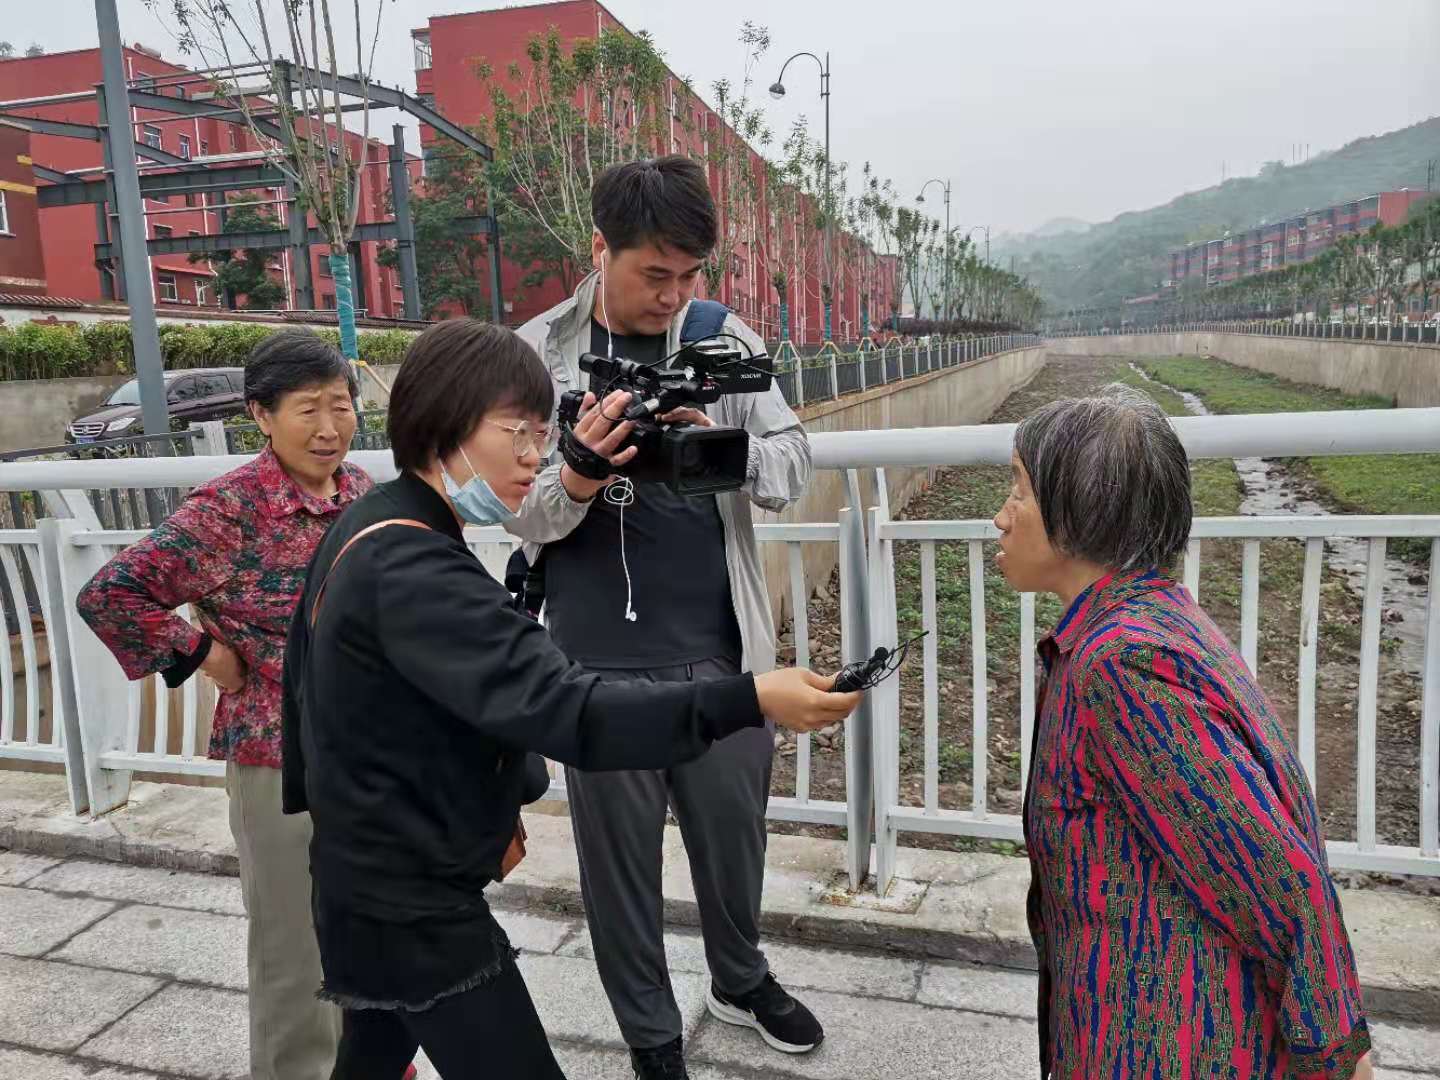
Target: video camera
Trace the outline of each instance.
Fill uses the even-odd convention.
[[[728,394],[768,392],[774,378],[769,356],[743,357],[738,349],[714,339],[687,344],[672,356],[652,365],[587,353],[580,357],[580,368],[605,389],[596,395],[601,400],[616,389],[628,391],[632,398],[621,419],[633,422],[633,431],[616,453],[637,445],[640,449],[632,460],[617,471],[637,482],[663,482],[680,495],[700,495],[735,490],[745,484],[748,460],[748,435],[743,429],[660,422],[658,417],[677,409],[711,404]],[[572,432],[586,393],[571,390],[562,396],[557,416],[564,432],[561,447],[567,462],[582,475],[601,480],[616,470],[581,444]]]

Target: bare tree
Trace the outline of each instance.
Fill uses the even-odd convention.
[[[772,140],[763,112],[752,105],[750,95],[755,71],[771,42],[768,28],[744,21],[739,39],[744,48],[744,61],[738,86],[723,78],[712,85],[717,105],[718,129],[707,133],[706,151],[719,217],[718,243],[704,270],[708,294],[721,300],[723,284],[732,274],[734,260],[741,249],[751,249],[757,244],[763,227],[760,212],[765,174],[756,157]]]
[[[362,169],[387,159],[370,160],[370,87],[385,0],[252,0],[144,0],[151,11],[170,14],[184,52],[200,55],[208,68],[227,70],[231,75],[216,77],[216,94],[237,110],[266,157],[292,181],[298,197],[290,213],[313,215],[330,248],[329,264],[334,280],[342,351],[352,362],[358,360],[353,290],[348,252],[359,214]],[[361,93],[360,151],[356,154],[346,133],[340,52],[332,9],[349,9],[354,21],[354,56]],[[366,35],[367,20],[361,6],[374,7],[373,29]],[[263,80],[260,86],[245,85],[252,78]]]

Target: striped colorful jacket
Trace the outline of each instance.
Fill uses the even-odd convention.
[[[1271,706],[1231,644],[1182,587],[1151,572],[1103,578],[1079,597],[1040,649],[1045,670],[1023,818],[1033,876],[1027,910],[1040,964],[1041,1075],[1066,1080],[1250,1080],[1254,1078],[1349,1078],[1370,1043],[1353,956],[1330,878],[1312,790]]]

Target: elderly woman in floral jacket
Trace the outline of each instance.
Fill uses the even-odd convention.
[[[1192,514],[1187,456],[1164,415],[1144,394],[1118,386],[1099,398],[1056,402],[1031,415],[1016,431],[1011,495],[994,520],[1002,534],[999,566],[1016,589],[1057,593],[1067,610],[1040,650],[1045,669],[1023,822],[1033,871],[1028,911],[1040,969],[1041,1075],[1066,1080],[1102,1077],[1251,1080],[1371,1077],[1370,1042],[1351,949],[1330,878],[1312,790],[1272,707],[1233,647],[1184,588],[1165,575],[1188,541]]]
[[[150,536],[115,556],[79,594],[79,612],[133,680],[157,673],[173,688],[202,671],[221,688],[208,755],[226,762],[226,784],[249,924],[250,1074],[255,1080],[325,1080],[332,1070],[340,1034],[340,1010],[315,998],[321,967],[310,911],[309,817],[285,817],[280,809],[281,682],[286,636],[314,551],[342,509],[373,486],[365,472],[344,462],[357,422],[351,403],[357,388],[349,365],[333,347],[312,332],[277,332],[257,346],[245,367],[245,403],[269,442],[252,461],[198,488]],[[194,606],[202,626],[197,628],[174,612],[186,603]]]

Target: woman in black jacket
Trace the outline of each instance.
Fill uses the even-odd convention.
[[[474,1076],[498,1080],[550,1080],[561,1076],[503,931],[491,914],[482,890],[501,877],[527,790],[527,751],[590,770],[663,768],[697,757],[714,741],[770,718],[796,730],[813,730],[849,715],[859,696],[828,692],[834,680],[798,668],[696,683],[603,683],[569,662],[464,545],[461,523],[498,524],[517,510],[553,443],[553,384],[536,354],[510,331],[466,319],[439,324],[415,339],[397,377],[390,402],[389,433],[400,477],[357,501],[337,522],[318,551],[290,633],[285,674],[283,773],[286,811],[312,813],[313,908],[324,973],[323,996],[346,1010],[335,1080],[392,1079],[422,1046],[445,1080]],[[616,454],[630,427],[610,422],[624,410],[623,393],[586,412],[576,433],[593,450],[622,465],[631,452]]]

